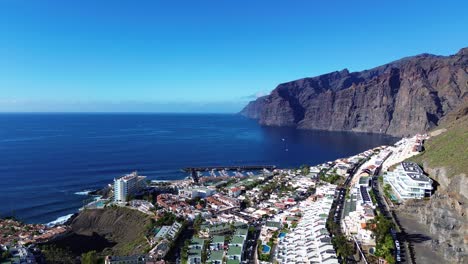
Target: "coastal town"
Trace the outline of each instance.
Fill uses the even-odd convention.
[[[120,207],[138,211],[155,220],[150,233],[146,238],[148,245],[147,252],[130,256],[106,255],[103,259],[105,263],[210,263],[214,264],[263,263],[409,263],[409,247],[398,240],[398,226],[394,223],[389,211],[392,207],[409,199],[424,199],[431,196],[433,190],[432,181],[418,164],[404,161],[423,150],[427,134],[399,140],[394,146],[380,146],[352,156],[312,166],[305,165],[295,169],[284,169],[266,166],[247,171],[233,168],[196,170],[187,179],[174,181],[151,181],[135,172],[114,179],[105,195],[93,196],[93,200],[80,210],[106,210],[113,207]],[[67,222],[53,226],[25,224],[13,219],[2,219],[0,223],[0,235],[1,263],[45,263],[41,253],[41,245],[71,231]]]

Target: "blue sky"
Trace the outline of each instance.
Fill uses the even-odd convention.
[[[249,100],[272,90],[279,83],[347,68],[353,71],[369,68],[403,57],[425,52],[444,55],[452,54],[468,44],[468,1],[458,1],[266,1],[202,1],[83,1],[46,1],[0,0],[0,111],[70,111],[205,112],[236,112]]]

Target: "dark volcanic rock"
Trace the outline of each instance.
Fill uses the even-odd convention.
[[[338,72],[334,72],[311,78],[306,78],[278,85],[268,96],[262,97],[248,104],[241,112],[245,116],[258,119],[260,124],[270,126],[292,126],[303,129],[342,130],[365,132],[383,133],[400,136],[426,131],[438,125],[439,120],[448,113],[468,100],[468,48],[463,48],[456,55],[448,56],[439,56],[426,54],[405,58],[385,65],[361,72],[350,72],[346,69]]]
[[[241,112],[241,114],[250,118],[256,119],[260,118],[260,114],[264,105],[266,97],[268,96],[262,96],[264,97],[260,97],[253,101],[249,102],[250,103],[246,106],[244,108]]]

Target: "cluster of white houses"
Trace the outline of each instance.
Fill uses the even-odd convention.
[[[323,194],[315,201],[309,200],[302,202],[300,206],[302,213],[302,217],[299,221],[296,227],[291,229],[291,231],[279,239],[278,247],[275,253],[278,263],[286,264],[287,263],[321,263],[332,264],[339,263],[335,251],[331,242],[331,238],[326,226],[327,217],[333,202],[333,198],[336,186],[334,185],[327,185],[317,188],[317,194]]]
[[[220,264],[224,263],[231,264],[240,264],[243,259],[242,257],[244,253],[246,241],[248,233],[248,229],[244,228],[237,228],[228,242],[225,235],[213,235],[206,238],[196,237],[192,237],[189,244],[187,254],[187,264],[197,264],[202,263],[202,256],[203,252],[207,252],[207,259],[205,263],[212,264]],[[220,234],[229,231],[231,225],[223,226],[215,226],[214,229]],[[207,248],[205,242],[209,242],[209,248]],[[227,247],[225,247],[226,241],[227,243]],[[243,227],[245,224],[241,224]]]

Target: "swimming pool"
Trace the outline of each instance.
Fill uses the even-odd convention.
[[[101,200],[97,201],[96,200],[95,206],[98,208],[103,208],[105,205],[105,201]]]
[[[283,232],[281,232],[278,237],[281,238],[283,238],[287,235]]]
[[[269,254],[271,249],[270,246],[266,245],[262,245],[262,253],[265,254]]]

